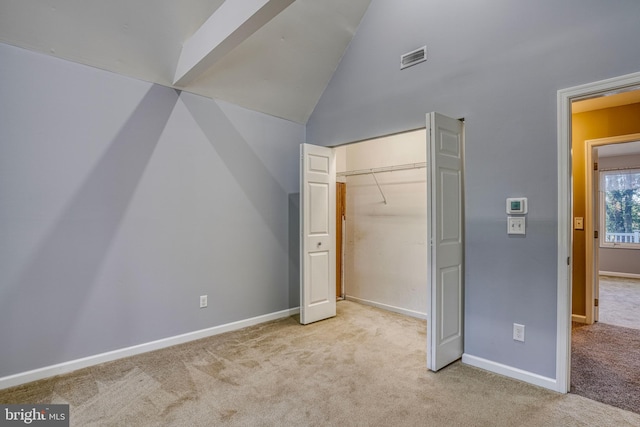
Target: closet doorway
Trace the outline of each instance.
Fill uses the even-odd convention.
[[[428,265],[425,261],[428,257],[427,238],[427,174],[425,170],[427,160],[426,129],[412,131],[341,146],[335,149],[336,159],[337,229],[344,223],[343,238],[336,234],[337,261],[343,261],[342,268],[336,267],[338,277],[344,280],[340,287],[341,296],[346,299],[415,317],[426,319],[428,302],[427,293]],[[345,196],[344,217],[340,213],[340,187],[346,188]]]
[[[344,176],[372,176],[376,187],[363,188],[365,192],[360,200],[367,209],[362,217],[367,221],[376,216],[393,218],[398,212],[383,210],[390,202],[377,175],[423,170],[426,178],[426,233],[422,233],[426,254],[418,263],[426,267],[426,297],[427,341],[427,368],[436,371],[462,357],[463,352],[464,274],[464,121],[433,112],[426,115],[426,129],[421,139],[426,151],[427,168],[419,167],[421,162],[398,163],[361,169],[344,169]],[[300,324],[307,324],[336,316],[336,150],[340,149],[302,143],[301,147],[300,204]],[[367,231],[353,233],[354,251],[373,249],[369,254],[384,265],[387,270],[379,272],[397,283],[397,275],[405,272],[396,251],[386,251],[388,258],[375,257],[384,252],[385,240],[374,234],[368,245],[355,245],[367,236]],[[393,152],[375,156],[385,159],[403,152],[401,148],[394,145]],[[378,266],[365,257],[363,262],[371,268]],[[378,203],[371,203],[371,188],[378,198]],[[384,289],[378,294],[394,295],[393,290]],[[383,303],[387,309],[403,309],[391,304]],[[367,270],[356,263],[355,268],[366,274]],[[347,182],[346,195],[353,194]],[[374,150],[368,149],[364,154],[371,155]],[[347,276],[345,288],[351,287]],[[416,214],[414,207],[407,212]],[[350,214],[347,201],[347,219]]]

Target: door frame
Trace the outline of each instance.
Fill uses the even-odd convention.
[[[587,140],[585,143],[585,216],[584,220],[585,240],[585,320],[586,324],[593,324],[597,319],[594,312],[595,310],[594,298],[596,298],[596,284],[595,269],[597,268],[596,261],[598,257],[599,236],[595,238],[595,230],[599,230],[599,224],[594,223],[594,217],[599,204],[594,198],[594,175],[596,171],[591,165],[597,162],[597,156],[594,156],[594,150],[598,144],[593,144],[594,140]]]
[[[638,72],[569,88],[557,91],[557,138],[558,200],[557,263],[557,334],[556,357],[556,392],[567,393],[570,387],[571,355],[571,341],[572,265],[573,193],[572,185],[571,128],[572,124],[571,105],[573,101],[611,94],[640,87],[640,72]]]
[[[345,294],[344,271],[345,239],[346,197],[346,182],[340,182],[336,180],[336,298],[345,299]]]

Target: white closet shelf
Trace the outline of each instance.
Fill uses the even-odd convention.
[[[427,167],[427,162],[422,162],[420,163],[413,163],[398,165],[382,167],[365,169],[348,171],[338,172],[337,171],[336,176],[349,176],[371,174],[385,172],[390,172],[402,170],[418,169]]]
[[[358,170],[339,172],[335,173],[337,177],[348,176],[362,175],[371,174],[383,199],[383,202],[386,206],[387,200],[381,187],[376,177],[376,173],[390,172],[404,170],[418,169],[427,167],[427,162],[422,162],[420,163],[413,163],[398,165]]]

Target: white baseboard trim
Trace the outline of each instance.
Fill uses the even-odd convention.
[[[80,369],[111,361],[144,353],[208,337],[283,318],[299,314],[299,307],[297,307],[230,323],[145,343],[100,354],[90,356],[58,364],[0,378],[0,390],[38,380],[71,372]]]
[[[412,310],[402,308],[386,304],[376,302],[347,295],[345,295],[345,299],[348,300],[371,306],[389,311],[395,312],[404,315],[421,319],[426,319],[428,314]]]
[[[462,359],[462,363],[489,371],[498,374],[525,382],[531,384],[552,390],[557,392],[557,382],[556,380],[516,368],[467,354],[463,354]]]
[[[599,271],[599,275],[609,276],[625,278],[638,279],[640,279],[640,274],[628,273],[619,272],[603,271]]]
[[[572,314],[571,320],[574,322],[581,323],[587,323],[586,320],[586,316],[582,315],[578,315]]]

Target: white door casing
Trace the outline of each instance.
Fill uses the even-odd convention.
[[[599,190],[600,186],[599,173],[597,170],[592,170],[593,190],[591,194],[593,209],[592,214],[594,229],[597,236],[599,237],[592,240],[593,254],[593,259],[594,261],[591,269],[591,273],[593,278],[593,287],[594,303],[593,318],[594,322],[599,321],[599,304],[595,304],[595,299],[599,299],[599,255],[600,239],[604,237],[600,235],[600,203]],[[593,162],[599,163],[598,149],[592,149]]]
[[[598,269],[596,262],[596,253],[599,243],[595,236],[598,225],[595,219],[597,214],[597,199],[593,198],[596,194],[597,174],[593,166],[597,161],[597,147],[585,140],[584,156],[585,162],[585,215],[584,222],[585,244],[585,320],[587,324],[592,324],[597,320],[595,312],[594,299],[598,297],[595,291],[595,287],[596,273]]]
[[[558,215],[557,246],[557,316],[556,367],[555,390],[562,393],[570,392],[571,346],[572,268],[571,256],[573,243],[572,238],[572,185],[571,128],[572,122],[571,111],[571,103],[576,100],[616,93],[622,90],[640,88],[640,73],[630,74],[559,90],[557,94],[557,121]]]
[[[301,282],[300,323],[306,324],[336,316],[336,273],[336,252],[335,232],[336,228],[335,161],[334,149],[308,144],[301,144],[300,194],[301,202],[300,218],[301,240],[300,248],[301,252],[300,278]]]
[[[464,248],[463,209],[463,180],[464,126],[462,121],[444,116],[437,113],[429,113],[427,117],[428,163],[428,230],[430,271],[428,283],[428,294],[430,298],[430,307],[427,318],[427,366],[431,371],[436,371],[462,357],[463,351]]]

